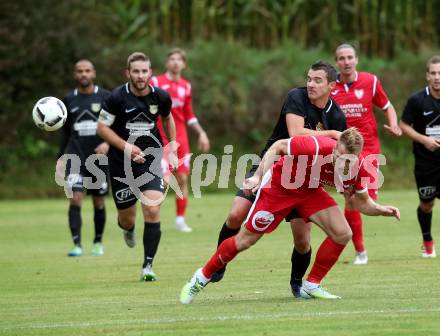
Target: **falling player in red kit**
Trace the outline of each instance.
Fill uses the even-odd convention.
[[[312,136],[297,136],[275,142],[264,156],[255,174],[246,180],[244,187],[246,191],[257,192],[256,199],[249,212],[245,224],[237,235],[224,240],[204,267],[197,270],[190,281],[181,290],[180,301],[184,304],[190,304],[196,295],[209,283],[213,274],[234,259],[236,255],[254,245],[263,235],[274,231],[285,216],[294,208],[306,223],[310,221],[318,225],[328,236],[318,250],[314,265],[301,289],[305,296],[327,299],[335,299],[340,297],[329,293],[320,286],[321,281],[337,261],[345,246],[351,240],[351,230],[335,200],[324,190],[323,185],[333,185],[346,196],[354,199],[356,205],[363,214],[374,216],[393,216],[400,219],[399,210],[392,206],[383,206],[374,202],[368,195],[368,188],[370,177],[368,163],[360,155],[363,143],[362,137],[354,127],[342,132],[338,141],[326,137]],[[282,159],[276,160],[278,155],[282,155]]]
[[[209,151],[210,147],[210,143],[207,135],[199,123],[193,111],[192,102],[192,90],[190,82],[182,77],[182,72],[186,66],[186,54],[182,49],[174,48],[168,52],[166,66],[167,70],[163,75],[156,76],[151,79],[151,84],[167,91],[171,97],[172,101],[172,108],[171,112],[175,121],[177,137],[179,166],[174,173],[182,195],[176,195],[176,229],[182,232],[191,232],[192,230],[185,221],[185,215],[188,199],[188,176],[190,173],[190,161],[191,155],[187,131],[187,127],[191,128],[198,136],[198,149],[205,153]],[[168,163],[166,159],[168,157],[165,152],[162,164],[164,172],[164,177],[167,181],[171,174]],[[167,139],[159,122],[159,127],[165,147],[167,143]]]
[[[381,151],[378,132],[377,123],[374,113],[374,106],[383,110],[388,123],[383,127],[393,136],[400,136],[402,133],[399,127],[396,112],[385,92],[379,79],[373,74],[366,72],[359,72],[355,70],[358,63],[358,59],[355,48],[349,44],[341,44],[336,49],[336,63],[340,72],[335,87],[331,92],[331,98],[340,106],[346,117],[347,127],[356,127],[362,135],[364,139],[364,148],[361,154],[368,159],[370,154],[380,154]],[[367,252],[364,245],[362,227],[362,220],[359,211],[355,209],[354,205],[348,201],[345,207],[345,216],[353,232],[353,242],[356,252],[356,256],[354,264],[360,265],[367,264],[368,260]],[[370,197],[375,200],[377,199],[377,189],[373,188],[369,190]],[[374,160],[374,164],[378,166],[377,160]]]

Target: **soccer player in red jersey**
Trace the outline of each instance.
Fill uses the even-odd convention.
[[[356,68],[358,61],[355,48],[349,44],[341,44],[336,49],[336,63],[340,72],[335,86],[331,93],[331,97],[342,109],[346,117],[347,127],[356,127],[362,135],[365,142],[362,154],[365,158],[372,154],[380,154],[381,151],[378,133],[377,122],[374,113],[374,105],[384,111],[388,123],[383,127],[393,136],[400,136],[402,133],[399,127],[396,112],[385,92],[379,79],[373,74],[366,72],[358,72]],[[349,200],[345,206],[345,216],[353,232],[353,242],[356,252],[356,256],[354,264],[360,265],[367,264],[368,260],[367,252],[364,245],[362,227],[362,220],[359,212]],[[377,189],[373,188],[369,190],[371,199],[377,200]],[[378,165],[377,160],[374,164]]]
[[[199,123],[193,111],[192,102],[192,90],[190,82],[182,77],[182,72],[186,66],[186,54],[181,48],[174,48],[168,52],[166,66],[167,70],[163,75],[156,76],[151,79],[151,84],[165,90],[170,94],[172,101],[172,112],[176,127],[176,139],[179,145],[177,153],[179,161],[179,165],[174,174],[177,180],[179,187],[182,192],[182,197],[176,195],[176,229],[182,232],[190,232],[193,230],[185,223],[185,215],[188,199],[188,176],[190,172],[190,160],[191,156],[187,131],[187,127],[191,128],[198,136],[198,149],[205,153],[209,151],[210,147],[210,143],[207,135]],[[167,160],[168,155],[164,152],[164,158],[162,163],[165,180],[169,179],[171,174]],[[165,147],[168,142],[159,120],[159,128]]]
[[[296,209],[305,222],[312,221],[325,231],[328,236],[318,250],[314,265],[302,287],[303,295],[313,298],[335,299],[340,297],[329,293],[320,286],[322,280],[336,262],[351,237],[351,230],[335,200],[324,190],[323,184],[336,186],[339,191],[343,191],[346,196],[354,199],[357,207],[365,214],[373,216],[378,215],[400,217],[399,210],[392,206],[383,206],[376,203],[368,196],[368,186],[370,177],[368,163],[360,155],[364,139],[355,128],[350,128],[342,133],[338,141],[326,137],[312,136],[297,136],[275,142],[264,156],[255,174],[246,180],[244,188],[247,192],[258,190],[255,201],[248,214],[245,224],[237,235],[223,241],[204,267],[197,270],[190,281],[181,290],[180,301],[184,304],[190,304],[196,295],[208,284],[213,274],[233,259],[239,253],[253,245],[265,234],[274,231],[282,220],[292,209]],[[284,156],[274,164],[278,155]]]

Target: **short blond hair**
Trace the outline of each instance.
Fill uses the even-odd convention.
[[[341,133],[339,140],[338,139],[339,143],[343,144],[348,153],[349,154],[353,154],[357,155],[360,154],[363,148],[364,141],[362,136],[359,132],[356,127],[351,127]]]
[[[130,69],[130,65],[132,62],[139,61],[143,61],[151,63],[149,57],[145,54],[141,52],[135,52],[131,54],[130,54],[127,59],[127,65],[126,65],[128,70]]]

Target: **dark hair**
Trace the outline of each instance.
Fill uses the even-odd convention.
[[[75,69],[79,64],[80,63],[89,63],[94,71],[95,68],[94,65],[89,59],[84,59],[86,58],[78,60],[75,64]]]
[[[326,73],[328,81],[331,82],[332,82],[336,81],[337,77],[337,72],[336,70],[330,63],[322,61],[318,61],[311,65],[310,69],[315,71],[320,70],[322,70]]]
[[[177,47],[170,50],[167,55],[167,58],[169,58],[173,55],[176,54],[180,55],[184,62],[186,63],[187,59],[186,58],[186,52],[182,49]]]
[[[131,54],[130,54],[127,59],[127,69],[130,69],[130,64],[133,62],[137,61],[141,61],[150,62],[150,60],[148,56],[141,52],[135,52]]]
[[[440,56],[434,56],[432,57],[428,60],[428,61],[426,65],[426,71],[429,72],[429,69],[432,64],[436,64],[440,63]]]

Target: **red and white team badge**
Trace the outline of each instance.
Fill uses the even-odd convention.
[[[273,214],[270,212],[263,210],[259,210],[261,211],[256,212],[252,219],[252,227],[257,231],[263,231],[267,229],[272,223],[275,219]]]
[[[364,90],[362,89],[356,89],[355,88],[354,93],[357,99],[358,98],[360,101],[363,98],[364,94]]]

